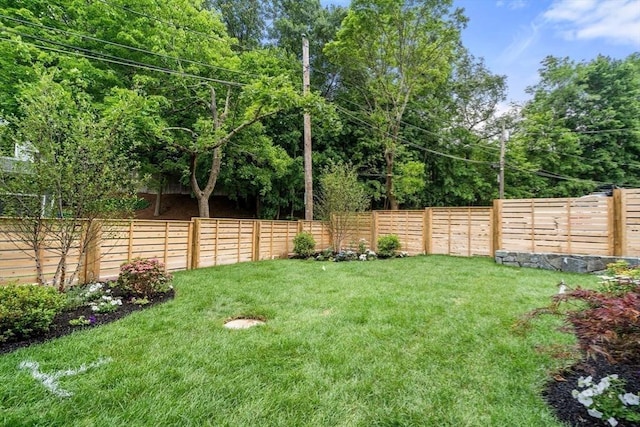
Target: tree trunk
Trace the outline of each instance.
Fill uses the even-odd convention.
[[[154,212],[153,216],[156,217],[160,216],[161,212],[161,208],[162,190],[164,185],[160,184],[157,191],[155,201],[155,205]]]
[[[196,193],[196,197],[198,204],[199,217],[204,218],[209,218],[210,216],[209,205],[209,196],[204,194],[203,192],[198,193],[200,194]]]
[[[197,180],[197,173],[196,169],[197,165],[197,155],[192,155],[191,162],[191,181],[192,189],[198,202],[199,217],[204,218],[210,218],[209,200],[214,190],[221,166],[221,148],[219,146],[213,150],[213,156],[209,175],[206,186],[201,190]]]
[[[394,210],[398,210],[398,205],[397,200],[394,193],[393,182],[393,177],[394,155],[393,149],[387,148],[385,151],[386,173],[386,181],[385,186],[386,192],[386,196],[389,209]]]

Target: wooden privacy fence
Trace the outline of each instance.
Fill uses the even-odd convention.
[[[378,237],[391,234],[398,235],[403,250],[411,254],[443,254],[465,256],[493,256],[496,250],[524,252],[640,257],[640,189],[615,190],[613,197],[591,197],[556,199],[495,200],[492,207],[427,208],[423,210],[366,212],[352,216],[342,245],[355,249],[362,238],[375,251]],[[80,265],[80,281],[117,276],[121,264],[137,257],[160,259],[172,271],[249,261],[287,257],[293,250],[293,239],[298,232],[307,231],[314,236],[319,250],[332,245],[328,224],[318,221],[278,221],[196,218],[190,221],[105,221],[98,224],[100,237],[82,257],[78,247],[72,248],[70,255],[70,268]],[[32,281],[36,278],[33,259],[19,248],[26,249],[22,243],[10,241],[0,232],[0,283],[12,280]],[[41,254],[45,277],[52,277],[59,257],[52,249],[42,249]],[[13,219],[0,219],[0,228],[8,227]]]

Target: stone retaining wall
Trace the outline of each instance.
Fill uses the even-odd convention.
[[[607,264],[620,260],[626,260],[630,266],[640,265],[640,258],[634,257],[619,257],[557,254],[512,252],[499,250],[495,252],[495,259],[496,263],[510,266],[536,268],[566,272],[587,273],[599,272],[606,269]]]

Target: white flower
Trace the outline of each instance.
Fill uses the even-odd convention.
[[[99,309],[100,308],[96,305],[91,305],[92,312],[93,311],[98,311]]]
[[[599,395],[601,394],[611,385],[610,380],[611,377],[607,376],[601,379],[601,380],[596,386],[594,391],[594,395]]]
[[[587,411],[590,416],[601,419],[603,414],[603,413],[597,410],[593,409],[588,409],[588,411]]]
[[[593,377],[589,376],[585,378],[584,377],[580,377],[578,380],[578,386],[580,387],[584,387],[592,385],[592,378]]]
[[[361,254],[359,257],[360,260],[362,261],[366,261],[367,259],[367,255],[365,254]]]
[[[617,426],[618,425],[618,421],[615,418],[611,417],[606,421],[613,427]]]
[[[593,400],[592,398],[581,393],[580,393],[577,398],[580,403],[584,406],[588,408],[589,407],[593,404]]]
[[[636,395],[632,393],[625,393],[623,396],[622,394],[618,396],[622,403],[626,405],[640,405],[640,396]]]

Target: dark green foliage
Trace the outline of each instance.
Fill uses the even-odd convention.
[[[0,286],[0,342],[24,338],[46,331],[51,324],[55,315],[63,309],[65,297],[53,287],[32,284],[26,285],[9,284],[4,286]]]
[[[315,251],[315,247],[316,243],[314,237],[310,233],[306,232],[301,232],[296,235],[294,239],[294,251],[298,256],[303,258],[307,258],[313,255]]]
[[[397,235],[390,234],[392,235],[380,236],[377,241],[377,247],[378,251],[377,253],[378,257],[383,258],[387,258],[394,257],[401,247],[401,245]]]
[[[166,272],[164,264],[155,259],[148,259],[136,258],[130,262],[123,264],[120,268],[120,274],[117,281],[118,286],[124,291],[132,294],[136,296],[149,297],[169,290],[172,277],[170,273]]]

